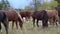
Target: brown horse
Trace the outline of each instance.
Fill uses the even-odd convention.
[[[30,11],[22,11],[20,12],[19,12],[22,18],[25,17],[28,22],[28,18],[29,20],[32,14],[32,12]]]
[[[35,19],[37,19],[37,23],[36,21],[37,27],[39,27],[38,22],[40,20],[42,20],[42,24],[43,28],[46,27],[48,27],[48,16],[46,11],[44,10],[40,11],[34,11],[33,15],[32,13],[33,23],[33,28],[35,25]]]
[[[60,8],[56,7],[55,9],[57,10],[59,18],[59,25],[60,23]]]
[[[57,27],[57,21],[59,20],[58,13],[56,10],[46,10],[48,15],[50,24],[54,23],[53,24],[55,23]]]
[[[19,18],[22,16],[18,16],[21,14],[19,14],[14,10],[7,10],[9,11],[5,11],[5,12],[7,16],[9,21],[12,21],[12,28],[13,30],[14,22],[16,22],[16,26],[18,30],[17,20],[18,21],[21,28],[22,30],[23,22],[21,19],[23,18]]]

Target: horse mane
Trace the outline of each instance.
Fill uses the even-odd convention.
[[[16,12],[18,16],[21,20],[23,23],[23,20],[20,14],[18,14],[20,13],[16,11],[18,10],[12,9],[7,10],[10,11],[15,11]]]
[[[22,18],[20,14],[20,13],[15,10],[15,11],[18,15],[18,16],[21,20],[23,23],[24,23]]]
[[[21,16],[18,12],[16,12],[21,20],[23,23],[23,20]]]

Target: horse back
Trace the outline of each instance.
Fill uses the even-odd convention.
[[[7,17],[4,11],[0,10],[0,21],[2,21],[6,19]]]
[[[10,22],[12,20],[17,20],[18,18],[18,13],[17,15],[16,11],[10,10],[12,11],[7,11],[5,12]]]
[[[58,15],[58,12],[55,10],[46,10],[49,17],[49,18],[54,16]]]
[[[45,17],[47,14],[45,10],[41,10],[43,11],[35,11],[32,16],[32,17],[40,20],[44,18],[42,17]]]

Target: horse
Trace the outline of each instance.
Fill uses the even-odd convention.
[[[37,19],[37,23],[36,21],[37,27],[39,27],[38,22],[40,20],[42,20],[42,24],[43,28],[48,27],[48,16],[46,11],[44,10],[40,10],[42,11],[34,11],[32,15],[33,21],[33,27],[35,27],[35,19]]]
[[[22,18],[25,17],[27,21],[29,20],[32,15],[33,12],[31,11],[22,11],[20,12],[19,12]]]
[[[19,25],[22,30],[23,25],[23,21],[19,13],[12,9],[10,10],[5,11],[6,14],[8,18],[8,21],[12,21],[12,29],[13,31],[14,21],[16,25],[17,30],[18,29],[18,25],[17,22],[19,22]]]
[[[60,8],[56,7],[54,8],[57,10],[59,18],[59,25],[60,23]]]
[[[8,34],[8,19],[4,11],[2,10],[0,10],[0,32],[2,28],[1,25],[2,22],[4,26],[6,31],[6,34]]]
[[[53,24],[54,26],[54,22],[55,23],[57,27],[57,21],[59,21],[58,12],[55,10],[46,10],[47,12],[50,24]]]

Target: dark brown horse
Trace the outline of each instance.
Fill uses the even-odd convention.
[[[58,13],[56,10],[46,10],[48,15],[50,24],[54,23],[53,24],[55,23],[57,27],[57,21],[59,20]]]
[[[4,11],[0,10],[0,33],[2,28],[1,26],[1,22],[4,26],[6,31],[6,34],[8,34],[8,26],[9,28],[8,23],[8,19]]]
[[[14,23],[15,21],[16,25],[17,29],[18,29],[17,21],[18,21],[21,29],[22,29],[23,23],[22,19],[20,15],[21,14],[19,14],[14,10],[7,10],[9,11],[5,11],[5,12],[7,16],[9,21],[12,21],[12,28],[13,30]]]
[[[37,19],[37,23],[36,21],[37,27],[39,27],[38,22],[40,20],[42,20],[42,24],[43,28],[46,27],[48,27],[48,16],[46,11],[44,10],[40,11],[34,11],[33,15],[32,13],[33,23],[33,28],[35,25],[35,19]]]

